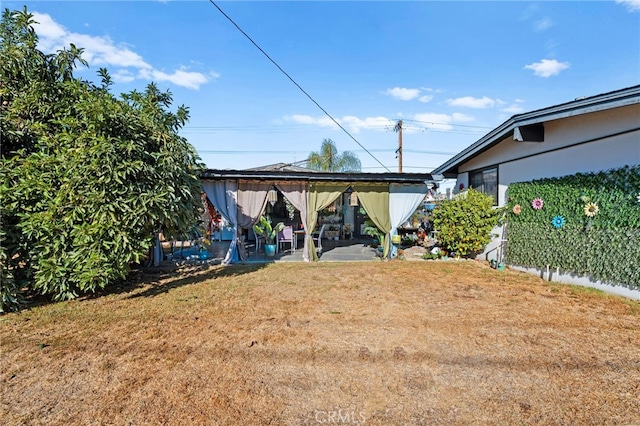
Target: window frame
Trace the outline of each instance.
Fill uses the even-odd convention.
[[[494,200],[494,206],[497,206],[499,202],[498,198],[499,180],[499,169],[498,165],[493,165],[491,166],[482,168],[469,171],[469,188],[472,188],[484,194],[492,196]],[[487,183],[484,178],[484,174],[491,171],[495,171],[495,188],[493,192],[490,193],[484,188]],[[479,187],[474,186],[474,177],[480,175],[482,183]]]

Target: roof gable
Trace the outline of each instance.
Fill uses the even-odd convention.
[[[432,171],[435,174],[441,174],[448,178],[456,174],[460,165],[474,158],[502,141],[516,132],[516,136],[522,137],[523,130],[527,133],[546,122],[625,106],[640,103],[640,85],[589,97],[579,98],[573,101],[513,116],[477,141]],[[539,132],[536,137],[532,137],[539,140]]]

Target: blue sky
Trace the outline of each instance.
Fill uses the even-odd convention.
[[[181,133],[197,149],[208,168],[242,169],[280,162],[301,161],[327,137],[335,141],[339,151],[350,150],[360,158],[364,172],[398,171],[398,135],[392,129],[397,120],[403,119],[404,172],[429,172],[513,115],[593,95],[640,84],[640,1],[548,1],[472,2],[257,1],[223,1],[215,3],[352,136],[340,129],[209,1],[0,1],[1,8],[20,9],[25,5],[36,17],[41,51],[50,52],[72,43],[82,48],[92,68],[81,71],[82,77],[98,82],[97,68],[106,67],[116,82],[114,94],[143,89],[151,80],[174,95],[174,106],[185,104],[192,117]]]

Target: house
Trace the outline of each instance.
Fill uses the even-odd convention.
[[[508,200],[507,189],[510,183],[601,171],[640,164],[640,85],[588,97],[579,98],[569,102],[513,116],[480,139],[432,171],[433,174],[442,174],[447,178],[456,179],[455,190],[459,191],[471,187],[493,196],[497,206],[504,206]],[[502,235],[487,248],[483,256],[491,260],[500,251],[496,249]],[[555,276],[558,281],[573,282],[567,277]],[[546,271],[531,271],[544,275]]]

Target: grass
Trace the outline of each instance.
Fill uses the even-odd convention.
[[[0,317],[0,414],[3,424],[161,424],[244,425],[350,424],[640,424],[640,339],[638,333],[640,302],[571,287],[548,284],[536,277],[512,271],[497,271],[477,262],[392,262],[248,265],[142,275],[115,292],[81,300],[45,305]]]

